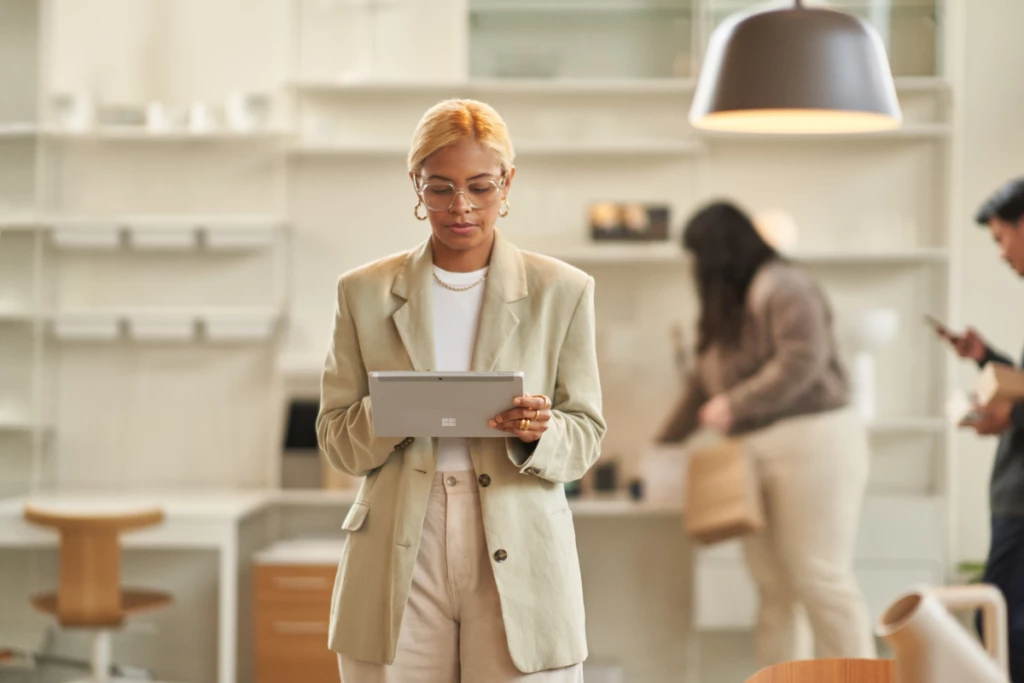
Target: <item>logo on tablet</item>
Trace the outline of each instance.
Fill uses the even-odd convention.
[[[441,422],[443,427],[456,427],[456,418],[442,418]]]

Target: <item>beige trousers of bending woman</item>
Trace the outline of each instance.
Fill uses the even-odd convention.
[[[342,683],[583,683],[582,664],[526,675],[515,668],[509,652],[498,593],[483,531],[479,492],[473,471],[436,473],[431,490],[409,598],[402,620],[395,661],[390,665],[366,662],[339,655]]]
[[[807,657],[798,639],[798,606],[804,607],[813,633],[817,657],[876,657],[869,612],[853,572],[853,553],[867,477],[869,453],[865,426],[852,407],[839,410],[783,420],[744,437],[754,457],[762,482],[767,525],[764,531],[743,541],[747,563],[761,597],[756,632],[758,658],[762,666]]]

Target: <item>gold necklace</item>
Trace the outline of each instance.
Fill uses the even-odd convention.
[[[470,290],[482,283],[486,278],[486,273],[473,283],[465,286],[455,286],[445,282],[434,271],[433,275],[434,279],[443,287],[451,291],[458,292],[462,292]]]

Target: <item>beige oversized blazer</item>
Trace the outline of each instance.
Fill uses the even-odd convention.
[[[512,661],[524,673],[573,665],[587,658],[583,597],[573,522],[562,483],[578,479],[597,461],[605,429],[595,346],[594,281],[590,276],[559,261],[519,250],[497,233],[492,252],[472,362],[473,371],[524,371],[527,393],[548,395],[553,401],[553,419],[534,449],[515,438],[471,439],[471,456],[478,481],[486,542],[500,597]],[[380,663],[393,663],[436,464],[436,439],[378,439],[373,436],[367,372],[377,370],[432,370],[435,365],[432,308],[432,252],[429,240],[416,249],[372,263],[343,275],[339,280],[335,327],[322,378],[322,401],[317,426],[320,447],[335,469],[365,478],[341,527],[349,533],[335,581],[328,647],[353,658]]]

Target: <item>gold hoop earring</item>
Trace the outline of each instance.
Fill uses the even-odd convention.
[[[421,199],[414,208],[414,215],[418,220],[423,221],[428,219],[428,215],[420,215],[419,210],[422,206],[425,208]]]
[[[502,199],[502,204],[499,210],[499,216],[503,218],[509,216],[510,204],[506,198]]]

